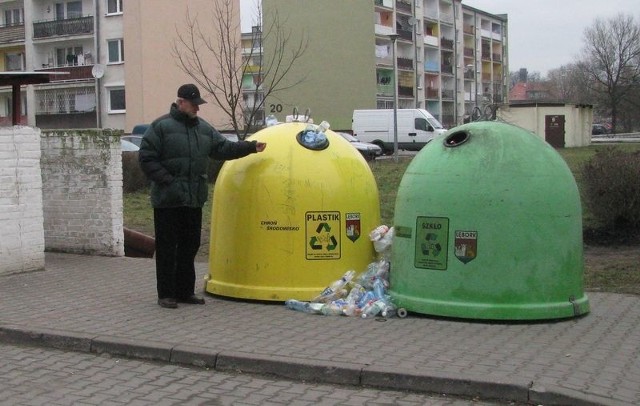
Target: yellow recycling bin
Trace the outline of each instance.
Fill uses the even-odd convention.
[[[339,278],[348,270],[362,271],[377,257],[367,234],[380,223],[379,196],[375,179],[366,161],[350,143],[331,131],[303,123],[282,123],[262,130],[253,135],[250,139],[268,143],[264,152],[228,162],[223,165],[214,187],[212,210],[209,270],[205,284],[206,292],[217,295],[245,299],[283,301],[288,299],[309,300],[316,296],[331,282]],[[313,126],[317,131],[306,131]]]

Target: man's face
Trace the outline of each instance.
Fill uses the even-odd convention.
[[[179,98],[177,101],[178,109],[182,112],[186,114],[190,117],[196,117],[199,110],[199,106],[186,99]]]

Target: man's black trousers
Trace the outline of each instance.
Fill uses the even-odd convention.
[[[156,260],[157,292],[160,299],[166,298],[183,299],[194,294],[195,274],[194,260],[200,246],[201,240],[202,208],[178,207],[176,208],[168,208],[154,209],[154,215]]]

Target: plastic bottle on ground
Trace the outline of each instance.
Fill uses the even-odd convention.
[[[369,318],[374,317],[379,314],[383,310],[386,305],[385,301],[380,300],[376,300],[374,301],[369,303],[362,309],[362,313],[361,317],[364,318]]]
[[[372,290],[371,292],[370,290],[365,292],[365,293],[360,299],[357,304],[359,308],[363,308],[367,305],[366,304],[375,300],[375,295]]]
[[[396,306],[391,303],[388,300],[385,306],[380,313],[381,316],[387,318],[393,317],[397,314],[397,310]]]
[[[347,303],[344,299],[340,299],[326,304],[322,307],[321,312],[322,314],[328,316],[334,316],[343,315],[343,310]]]
[[[385,295],[386,287],[384,281],[380,278],[376,278],[373,282],[373,291],[375,295],[376,298],[380,300],[385,300]]]
[[[293,310],[311,314],[318,313],[318,310],[312,306],[309,302],[300,301],[295,299],[290,299],[285,301],[285,306],[290,309]]]
[[[326,288],[316,298],[312,299],[312,302],[326,302],[338,299],[338,298],[346,296],[346,292],[341,296],[336,294],[339,292],[352,280],[356,273],[354,270],[349,270],[339,279],[333,282]],[[332,298],[328,301],[327,298]]]

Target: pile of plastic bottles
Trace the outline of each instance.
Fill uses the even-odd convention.
[[[372,231],[369,236],[374,245],[376,252],[380,254],[380,259],[369,264],[364,272],[359,275],[353,270],[349,270],[339,279],[333,282],[316,297],[308,302],[290,299],[285,302],[285,306],[290,309],[307,313],[337,316],[341,315],[354,317],[371,318],[378,316],[386,318],[397,316],[406,317],[406,311],[397,308],[388,294],[390,264],[388,259],[394,229],[383,224]]]

